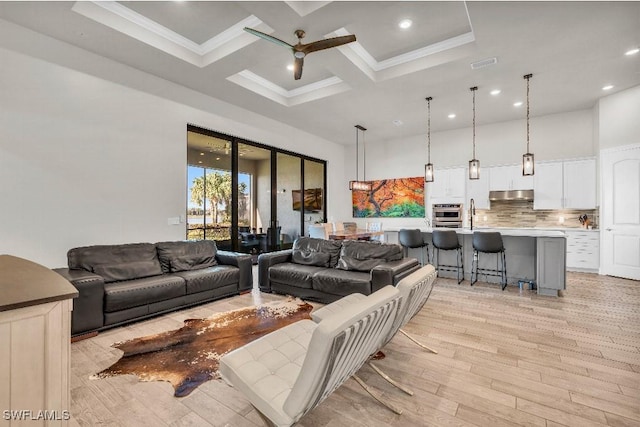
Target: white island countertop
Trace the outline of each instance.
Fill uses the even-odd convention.
[[[565,232],[558,230],[531,228],[474,228],[474,230],[467,228],[436,228],[440,230],[454,230],[459,234],[470,235],[477,231],[480,232],[492,232],[490,231],[500,232],[503,236],[518,237],[530,237],[534,238],[541,237],[566,237]],[[425,233],[432,233],[434,228],[428,227],[386,227],[383,231],[396,232],[403,228],[418,229]]]

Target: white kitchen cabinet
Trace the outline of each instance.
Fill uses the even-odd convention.
[[[466,180],[467,183],[466,202],[473,198],[474,200],[476,209],[490,209],[489,192],[490,172],[488,167],[480,174],[480,178],[477,180]]]
[[[564,198],[564,207],[574,209],[596,209],[596,163],[595,159],[588,159],[584,160],[564,161],[564,178],[563,182]]]
[[[534,184],[532,176],[522,176],[522,165],[514,165],[510,166],[498,166],[489,168],[489,177],[490,175],[489,186],[491,191],[520,190],[529,190],[533,188]],[[481,169],[481,177],[483,171]]]
[[[586,231],[577,229],[575,230],[565,230],[565,234],[567,238],[566,261],[567,270],[574,271],[582,271],[597,272],[599,269],[599,233],[596,231]]]
[[[595,159],[586,159],[543,163],[536,165],[534,179],[534,209],[596,209],[596,168]]]
[[[454,203],[463,202],[465,197],[465,168],[450,168],[448,169],[443,169],[435,170],[433,182],[427,184],[427,195],[428,199],[445,203],[449,202]]]
[[[552,162],[548,163],[543,163],[535,165],[534,183],[534,209],[562,209],[563,205],[563,162]]]

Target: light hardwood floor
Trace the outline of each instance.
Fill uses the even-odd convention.
[[[460,285],[449,279],[438,279],[427,305],[404,329],[440,353],[432,354],[421,350],[400,334],[385,348],[386,359],[376,362],[379,367],[414,390],[415,396],[409,396],[390,386],[366,365],[358,374],[387,399],[405,410],[399,417],[376,403],[351,379],[325,401],[302,419],[298,426],[512,426],[640,426],[640,282],[590,274],[569,273],[567,289],[561,298],[539,297],[533,292],[510,286],[503,293],[497,285],[479,283],[471,288],[467,280]],[[140,382],[131,375],[91,381],[89,376],[116,361],[121,351],[109,347],[114,342],[180,327],[185,318],[206,317],[214,313],[284,297],[255,292],[219,301],[102,333],[96,337],[72,344],[71,365],[72,425],[175,426],[265,426],[263,419],[241,394],[219,380],[207,382],[185,398],[174,398],[171,384],[163,382]]]

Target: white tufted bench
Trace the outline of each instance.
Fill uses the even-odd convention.
[[[277,426],[289,426],[296,422],[305,414],[319,404],[344,382],[359,370],[388,334],[395,320],[400,300],[398,289],[388,285],[362,301],[358,301],[341,311],[327,315],[319,324],[309,320],[303,320],[273,332],[222,357],[219,370],[223,379],[244,394],[255,407]]]

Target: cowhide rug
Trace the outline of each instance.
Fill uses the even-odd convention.
[[[134,374],[142,381],[169,381],[174,387],[176,397],[186,396],[201,384],[212,379],[219,378],[218,370],[220,358],[225,354],[277,329],[303,319],[309,319],[313,307],[300,299],[291,299],[284,301],[273,302],[217,314],[205,319],[186,319],[182,328],[158,334],[138,338],[113,344],[112,346],[123,351],[123,356],[114,365],[90,377],[93,379],[106,378],[117,375]]]

